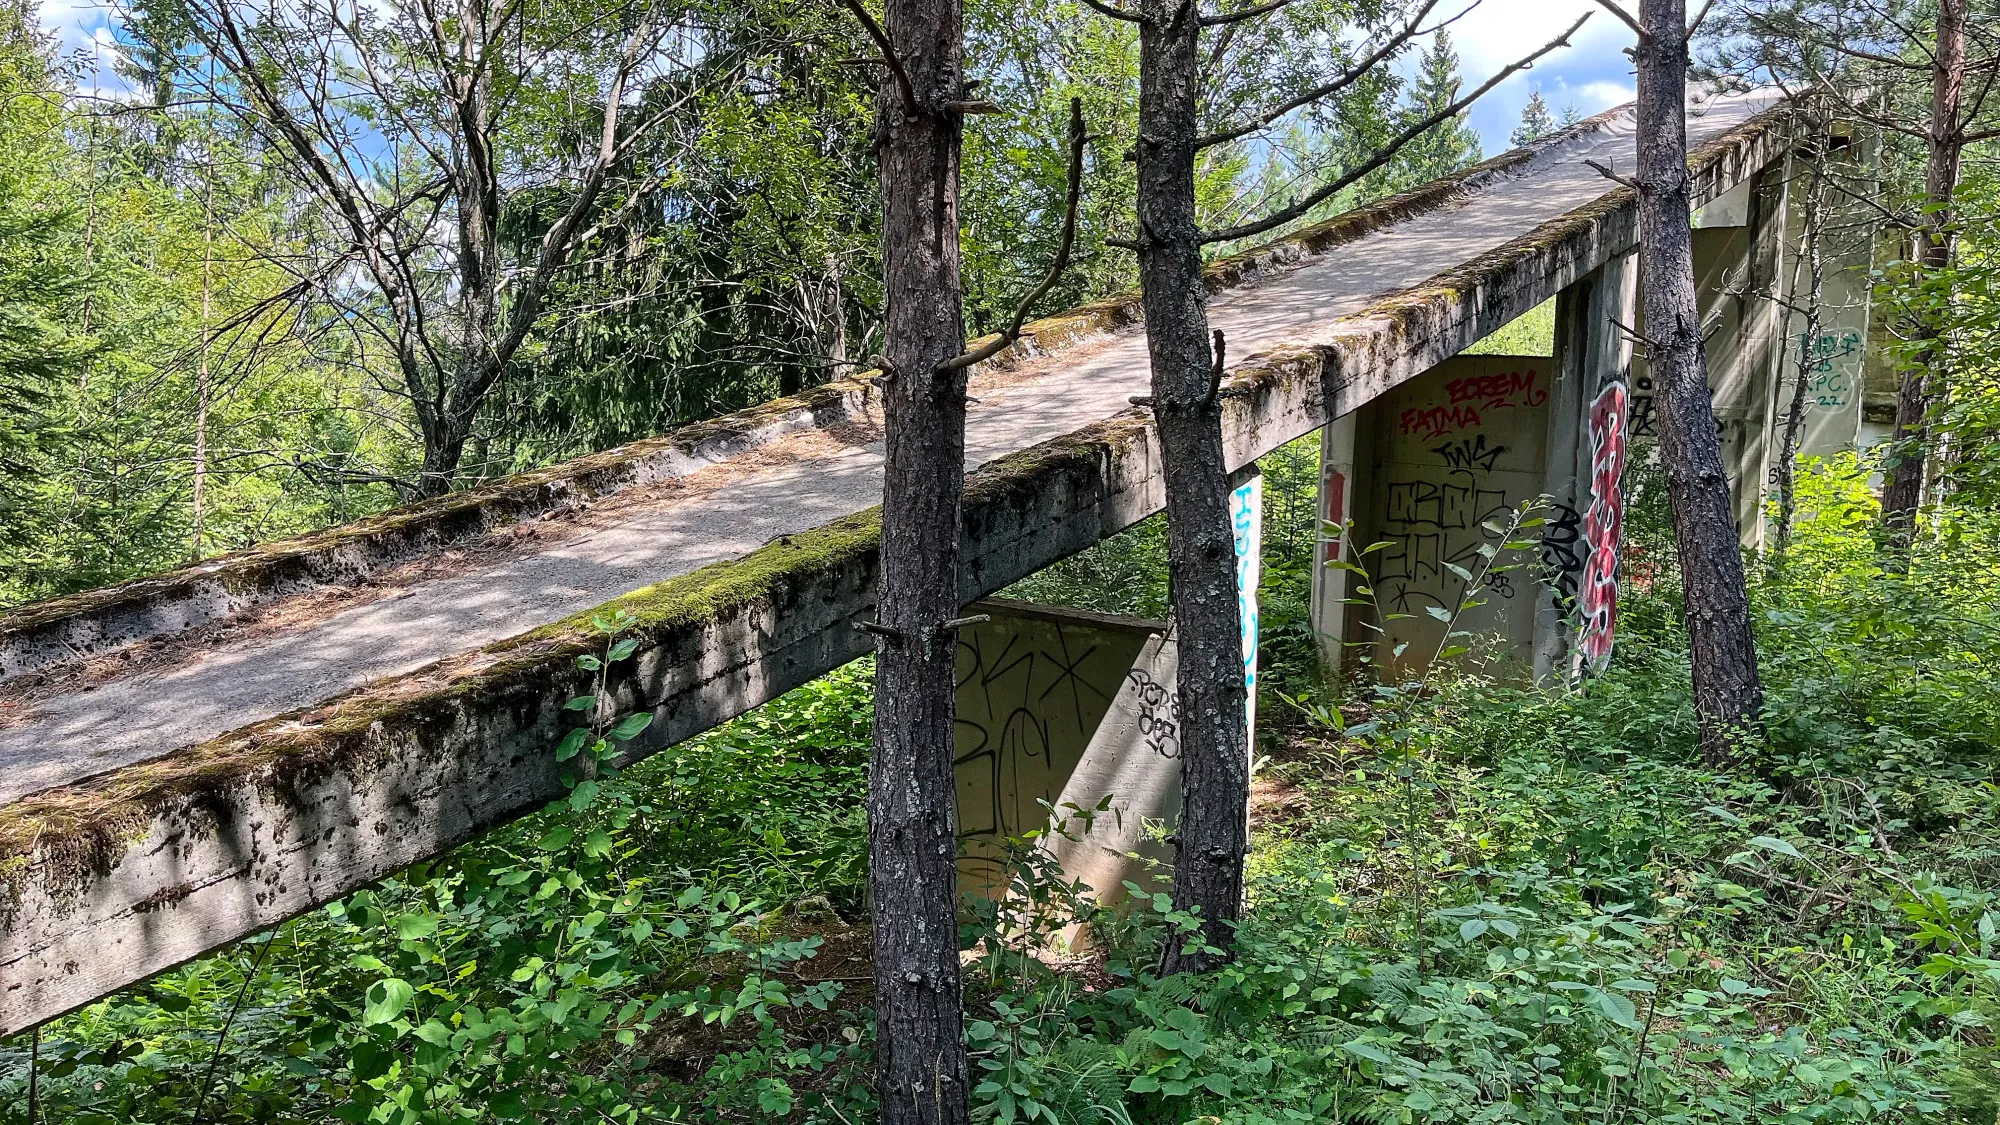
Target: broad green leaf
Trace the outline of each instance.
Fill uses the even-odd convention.
[[[364,1009],[361,1022],[363,1026],[375,1026],[393,1021],[407,1008],[414,995],[413,986],[407,981],[393,977],[380,980],[370,987],[365,995]]]
[[[1341,1049],[1354,1056],[1386,1065],[1394,1065],[1395,1059],[1385,1051],[1363,1040],[1355,1040],[1343,1043]]]
[[[1795,846],[1784,840],[1774,837],[1761,835],[1752,838],[1749,843],[1753,846],[1795,858],[1804,858]]]

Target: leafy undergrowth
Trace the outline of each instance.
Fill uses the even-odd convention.
[[[1729,770],[1700,765],[1688,696],[1686,647],[1668,570],[1627,601],[1614,669],[1579,693],[1446,678],[1413,687],[1309,691],[1302,630],[1277,630],[1266,649],[1292,702],[1264,701],[1269,740],[1238,962],[1210,977],[1158,979],[1151,969],[1162,933],[1189,923],[1150,898],[1100,912],[1021,847],[1014,897],[966,913],[968,1020],[980,1120],[1078,1123],[1995,1121],[2000,1092],[1992,1019],[2000,1005],[2000,794],[1994,775],[2000,716],[1999,522],[1954,515],[1900,574],[1883,569],[1860,468],[1849,461],[1805,478],[1806,525],[1785,560],[1764,566],[1755,590],[1770,739]],[[861,663],[622,775],[610,767],[632,723],[588,722],[556,752],[573,765],[571,800],[441,860],[1,1047],[0,1122],[25,1122],[28,1053],[39,1052],[37,1122],[576,1121],[864,1122],[873,1118],[863,803],[870,681]],[[1091,956],[1053,960],[1043,939],[1079,920],[1091,929]],[[1128,549],[1114,569],[1124,581],[1150,564]],[[1304,571],[1277,559],[1266,583],[1294,582]],[[603,662],[619,659],[618,622],[608,622]]]
[[[1670,580],[1659,581],[1628,604],[1615,669],[1582,692],[1548,692],[1464,679],[1300,701],[1269,766],[1238,965],[1206,979],[1155,980],[1146,969],[1162,917],[1152,911],[1105,926],[1107,989],[1052,971],[975,1011],[987,1117],[1075,1122],[1643,1122],[1994,1121],[2000,1093],[1992,1019],[2000,1007],[1995,858],[2000,858],[1999,746],[2000,528],[1989,516],[1952,514],[1903,574],[1885,570],[1871,535],[1875,509],[1853,460],[1811,473],[1801,489],[1810,520],[1788,555],[1759,574],[1755,596],[1767,688],[1769,738],[1730,770],[1701,766],[1688,696],[1686,645]]]

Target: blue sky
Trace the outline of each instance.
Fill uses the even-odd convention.
[[[1475,86],[1509,64],[1539,48],[1586,11],[1594,14],[1572,40],[1572,48],[1556,51],[1529,70],[1515,75],[1476,104],[1469,113],[1470,124],[1481,135],[1488,157],[1512,147],[1507,140],[1531,94],[1538,88],[1555,113],[1572,104],[1587,116],[1634,99],[1630,59],[1621,52],[1633,42],[1630,30],[1591,0],[1487,0],[1450,28],[1467,88]]]
[[[1470,124],[1481,135],[1487,156],[1509,149],[1508,138],[1532,92],[1538,89],[1556,112],[1571,104],[1587,115],[1632,99],[1633,85],[1629,61],[1620,51],[1630,43],[1630,31],[1590,0],[1484,0],[1451,28],[1467,87],[1474,86],[1507,64],[1533,51],[1586,11],[1595,13],[1574,39],[1572,48],[1554,53],[1531,70],[1516,75],[1477,104],[1470,113]],[[113,89],[121,83],[109,72],[110,8],[97,0],[43,0],[42,21],[61,36],[66,50],[95,50],[103,67],[102,82]]]

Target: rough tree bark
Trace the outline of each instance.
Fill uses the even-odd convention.
[[[1242,897],[1242,861],[1247,847],[1248,737],[1233,532],[1230,520],[1218,394],[1222,341],[1210,343],[1195,196],[1200,19],[1193,0],[1147,0],[1140,25],[1141,79],[1137,165],[1138,262],[1151,368],[1152,406],[1164,453],[1170,578],[1178,644],[1183,799],[1172,893],[1175,910],[1200,912],[1206,946],[1229,951]],[[1170,938],[1162,951],[1162,972],[1201,971],[1222,957]]]
[[[1151,367],[1152,406],[1163,449],[1169,538],[1169,571],[1179,650],[1183,808],[1178,829],[1173,901],[1176,910],[1200,912],[1202,940],[1188,948],[1176,937],[1162,945],[1162,972],[1201,971],[1229,957],[1242,897],[1242,861],[1247,848],[1249,748],[1233,530],[1229,516],[1219,397],[1224,340],[1208,338],[1201,247],[1256,236],[1304,217],[1505,80],[1567,42],[1583,21],[1458,99],[1408,127],[1312,190],[1258,218],[1211,232],[1199,229],[1194,185],[1201,151],[1257,134],[1294,111],[1323,102],[1392,60],[1410,41],[1432,32],[1422,25],[1439,0],[1420,0],[1351,67],[1228,125],[1203,133],[1198,117],[1204,66],[1217,67],[1221,45],[1204,57],[1198,41],[1202,27],[1221,27],[1223,44],[1241,22],[1266,18],[1291,0],[1268,0],[1203,15],[1194,0],[1084,1],[1102,15],[1139,26],[1141,65],[1136,236],[1114,243],[1137,251]]]
[[[1948,269],[1955,249],[1950,211],[1960,175],[1966,128],[1961,113],[1966,73],[1967,0],[1939,0],[1933,61],[1931,118],[1926,138],[1925,210],[1918,233],[1918,261],[1925,275]],[[1919,345],[1902,375],[1897,406],[1894,446],[1882,495],[1882,525],[1891,544],[1901,549],[1910,545],[1925,482],[1928,454],[1929,372],[1938,357],[1940,327],[1935,317],[1926,315],[1915,326]]]
[[[965,97],[959,0],[887,0],[885,28],[875,25],[858,3],[848,5],[880,38],[888,65],[877,100],[886,316],[886,447],[874,731],[868,802],[878,1050],[877,1077],[884,1125],[955,1125],[968,1121],[962,994],[957,936],[953,752],[955,635],[949,624],[957,615],[967,369],[946,365],[963,351],[961,262],[958,214],[962,117],[946,106]]]
[[[1713,408],[1694,279],[1691,216],[1691,176],[1688,170],[1685,123],[1689,55],[1685,0],[1641,0],[1637,51],[1637,172],[1646,349],[1661,418],[1661,447],[1685,592],[1685,621],[1690,634],[1692,674],[1704,759],[1714,765],[1732,761],[1761,716],[1762,694],[1749,618],[1744,568]]]

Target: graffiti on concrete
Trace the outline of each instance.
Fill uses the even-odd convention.
[[[981,603],[993,620],[961,631],[956,662],[956,712],[954,748],[959,835],[964,839],[996,841],[1042,827],[1045,817],[1040,801],[1054,801],[1111,705],[1146,638],[1144,631],[1114,628],[1083,617],[1067,619],[1051,611],[1008,613],[1004,603]],[[983,854],[981,848],[968,846],[968,857]]]
[[[1432,451],[1440,456],[1447,466],[1454,469],[1492,471],[1500,455],[1505,452],[1506,447],[1495,444],[1489,445],[1486,434],[1482,433],[1470,438],[1464,438],[1435,447]]]
[[[1385,597],[1384,608],[1393,613],[1422,613],[1427,605],[1456,610],[1465,585],[1458,572],[1478,567],[1483,561],[1479,549],[1487,541],[1483,523],[1494,518],[1507,519],[1511,506],[1504,490],[1484,487],[1483,473],[1451,467],[1451,458],[1444,458],[1446,469],[1442,479],[1395,481],[1388,485],[1388,507],[1382,535],[1391,545],[1382,553],[1375,577]]]
[[[1649,374],[1636,374],[1630,389],[1630,403],[1629,436],[1637,438],[1656,438],[1658,434],[1658,417],[1656,406],[1655,385]]]
[[[1626,463],[1629,396],[1626,384],[1621,381],[1607,384],[1592,403],[1588,418],[1588,434],[1591,445],[1591,505],[1583,520],[1587,563],[1576,594],[1580,619],[1576,665],[1579,673],[1598,673],[1609,663],[1615,640],[1617,612],[1617,584],[1621,550],[1623,506],[1622,475]]]
[[[1263,480],[1261,474],[1251,478],[1232,492],[1230,499],[1230,512],[1236,556],[1241,647],[1249,709],[1249,727],[1254,731],[1256,689],[1257,645],[1260,624],[1257,587],[1260,580]]]
[[[1162,759],[1175,760],[1180,757],[1180,700],[1175,686],[1158,682],[1150,668],[1136,665],[1127,675],[1130,703],[1139,737],[1152,752]]]
[[[1802,354],[1809,359],[1806,390],[1808,405],[1836,410],[1851,404],[1857,371],[1853,365],[1843,362],[1859,355],[1862,347],[1862,335],[1851,329],[1840,333],[1800,334],[1797,342]]]
[[[1370,430],[1365,446],[1374,460],[1367,497],[1350,498],[1356,521],[1355,543],[1368,545],[1364,556],[1373,600],[1385,617],[1373,660],[1411,672],[1439,650],[1477,648],[1476,661],[1503,650],[1487,643],[1497,637],[1514,642],[1532,630],[1537,598],[1524,595],[1519,575],[1488,575],[1487,552],[1498,548],[1491,525],[1510,524],[1514,509],[1544,492],[1550,387],[1545,365],[1526,357],[1462,355],[1400,385],[1358,423]],[[1465,633],[1464,644],[1445,638],[1447,630]]]
[[[1539,385],[1539,372],[1531,368],[1524,370],[1467,376],[1445,382],[1446,402],[1413,406],[1402,411],[1399,422],[1402,435],[1428,440],[1483,426],[1491,412],[1540,407],[1548,401],[1548,391]]]
[[[1346,499],[1347,477],[1337,466],[1328,465],[1323,468],[1319,496],[1319,564],[1323,567],[1339,557],[1341,549],[1341,528],[1348,520]]]
[[[1569,504],[1556,502],[1551,509],[1540,544],[1543,564],[1549,575],[1559,611],[1566,614],[1574,608],[1579,585],[1585,567],[1585,557],[1579,550],[1583,537],[1583,516]]]

